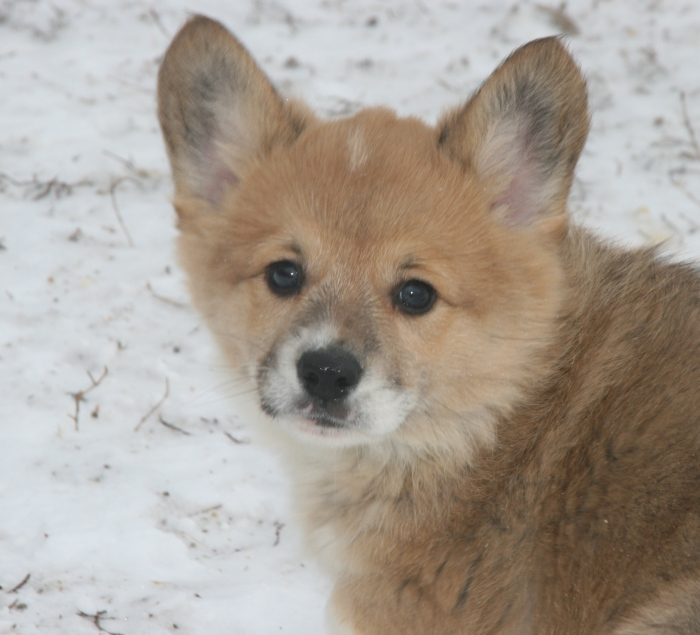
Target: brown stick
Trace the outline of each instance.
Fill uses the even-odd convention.
[[[143,423],[161,406],[169,394],[169,381],[167,377],[165,379],[165,392],[159,401],[143,416],[134,429],[134,431],[138,431]]]
[[[186,305],[175,300],[170,299],[163,296],[155,292],[151,286],[150,282],[147,282],[147,288],[154,298],[177,308],[186,308]]]
[[[106,634],[111,635],[123,635],[123,634],[110,631],[106,629],[100,624],[100,620],[105,619],[116,619],[112,618],[106,617],[106,610],[101,611],[97,611],[94,615],[79,611],[77,615],[84,618],[91,619],[100,632],[108,633]]]
[[[236,444],[247,444],[247,441],[242,440],[238,439],[228,432],[227,431],[223,431],[224,434],[232,441]]]
[[[173,430],[188,436],[191,436],[191,433],[168,422],[163,419],[162,415],[159,415],[159,421],[165,426]]]
[[[695,153],[695,158],[700,160],[700,147],[693,127],[688,114],[685,92],[681,90],[680,97],[683,120],[685,126],[689,134],[692,147],[693,146]]]
[[[119,224],[125,236],[130,247],[135,247],[131,236],[124,222],[119,209],[116,198],[116,189],[118,185],[127,180],[134,180],[130,177],[122,177],[117,179],[113,179],[110,186],[109,191],[113,209]]]
[[[89,371],[87,373],[92,383],[92,385],[86,389],[73,393],[67,393],[74,399],[75,405],[75,411],[73,415],[69,414],[68,416],[75,422],[75,430],[79,431],[79,418],[80,404],[84,399],[85,395],[95,388],[99,386],[108,373],[108,368],[105,366],[102,374],[96,381]]]
[[[285,524],[278,521],[277,520],[274,524],[275,528],[275,541],[272,546],[276,546],[279,544],[281,531],[284,528]]]
[[[13,593],[17,593],[29,580],[32,574],[28,573],[21,582],[8,592],[8,593],[12,594]]]

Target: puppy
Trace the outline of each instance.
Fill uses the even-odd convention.
[[[196,16],[183,27],[166,53],[159,76],[159,115],[174,177],[182,263],[189,277],[192,296],[234,369],[254,384],[267,426],[281,436],[309,543],[336,580],[328,611],[330,632],[356,635],[551,634],[700,634],[700,277],[690,265],[664,263],[652,250],[622,251],[572,224],[565,209],[574,171],[589,129],[586,87],[580,71],[557,38],[538,39],[513,52],[466,103],[446,115],[436,127],[374,107],[342,120],[320,121],[305,107],[281,97],[239,42],[214,20]]]

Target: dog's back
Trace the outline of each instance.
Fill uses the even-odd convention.
[[[576,229],[565,243],[571,296],[559,326],[563,343],[557,349],[556,370],[505,425],[494,453],[483,461],[478,480],[485,507],[471,526],[478,533],[488,527],[472,562],[483,561],[482,589],[517,559],[512,585],[495,614],[506,616],[513,597],[524,613],[512,616],[514,633],[700,633],[700,462],[698,458],[700,434],[700,282],[696,271],[687,266],[661,263],[649,252],[630,253],[608,248]],[[523,618],[532,620],[531,630],[523,629]]]

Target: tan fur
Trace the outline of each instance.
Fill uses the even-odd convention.
[[[433,128],[382,108],[367,109],[348,119],[322,121],[278,95],[241,45],[219,24],[199,16],[182,28],[165,56],[159,79],[159,113],[175,179],[181,256],[195,301],[233,367],[255,385],[289,467],[309,543],[337,580],[329,610],[333,632],[358,635],[477,634],[700,633],[700,355],[700,280],[692,267],[664,262],[651,251],[622,252],[567,222],[566,199],[588,128],[585,84],[574,62],[557,39],[539,40],[519,49],[499,67],[472,99]],[[300,351],[330,345],[343,347],[361,362],[363,373],[343,424],[321,425],[289,396],[300,392],[294,368]],[[420,316],[398,310],[395,289],[411,278],[426,281],[437,291],[436,305]],[[266,281],[267,266],[279,261],[297,262],[304,275],[301,291],[287,298],[274,294]]]

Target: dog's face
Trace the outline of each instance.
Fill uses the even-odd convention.
[[[503,102],[503,67],[468,104],[434,128],[382,109],[366,110],[349,119],[321,123],[300,107],[282,101],[240,45],[219,24],[197,17],[179,34],[165,58],[159,85],[160,114],[177,186],[175,204],[180,217],[182,259],[190,277],[192,294],[232,364],[255,383],[262,409],[293,435],[334,446],[388,442],[443,451],[490,439],[493,415],[512,406],[523,388],[533,379],[560,307],[558,242],[565,229],[564,207],[572,170],[586,134],[585,98],[567,130],[536,137],[543,105],[551,101],[552,117],[563,117],[566,89],[549,89],[540,101],[518,112]],[[560,44],[549,41],[550,57],[556,58],[563,82],[582,88],[580,76]],[[519,66],[530,64],[536,53],[524,53]]]

